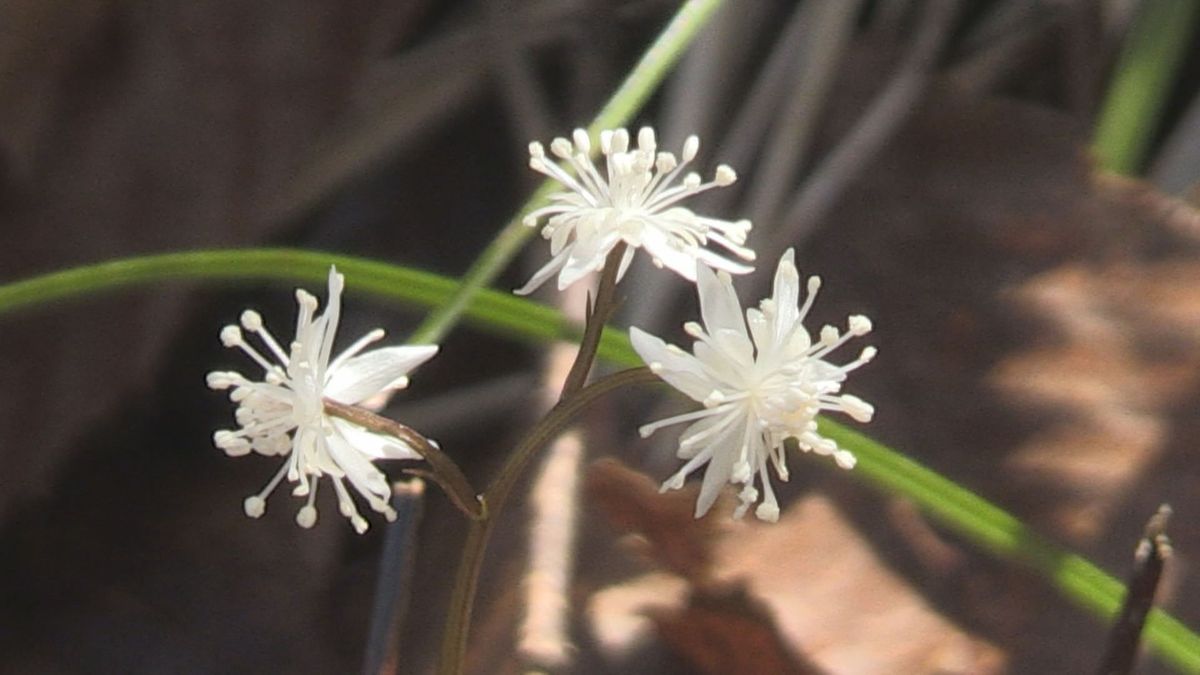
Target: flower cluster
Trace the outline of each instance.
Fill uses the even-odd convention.
[[[772,296],[744,312],[729,275],[749,273],[756,254],[745,245],[751,223],[700,216],[679,204],[690,196],[735,182],[734,170],[720,164],[709,182],[684,169],[695,159],[700,144],[694,135],[685,141],[680,158],[658,150],[653,130],[643,127],[633,148],[624,128],[600,133],[599,144],[607,168],[603,176],[591,160],[591,140],[583,129],[551,143],[552,161],[540,143],[530,144],[530,166],[566,187],[523,220],[530,227],[544,221],[542,235],[550,241],[552,258],[516,293],[530,293],[556,274],[560,290],[603,268],[614,248],[627,246],[614,275],[619,281],[639,247],[657,264],[697,283],[702,323],[690,322],[683,327],[695,341],[690,353],[633,327],[632,345],[653,372],[704,407],[641,427],[643,437],[669,425],[688,422],[677,451],[686,464],[662,485],[664,490],[681,487],[689,474],[707,463],[695,516],[705,515],[728,482],[740,486],[739,518],[754,504],[758,519],[776,521],[780,512],[769,474],[771,465],[781,480],[787,480],[786,447],[830,456],[845,469],[855,465],[855,456],[819,433],[816,417],[823,412],[839,412],[863,423],[873,418],[873,406],[841,390],[848,374],[874,358],[875,348],[866,346],[855,359],[837,366],[827,357],[848,341],[871,332],[871,322],[864,316],[850,316],[845,331],[826,325],[814,336],[803,326],[821,283],[818,277],[808,277],[801,303],[801,281],[791,249],[782,256],[776,270]],[[244,500],[247,516],[262,516],[267,498],[286,477],[295,496],[308,497],[295,520],[311,528],[317,519],[315,500],[320,477],[331,478],[341,512],[361,534],[368,527],[347,487],[347,481],[373,509],[393,520],[388,481],[372,462],[381,459],[421,459],[417,451],[401,439],[373,432],[327,412],[327,401],[354,406],[407,384],[407,373],[437,353],[437,346],[401,346],[363,350],[383,337],[383,330],[373,330],[331,361],[344,279],[331,267],[328,306],[319,316],[317,298],[299,289],[296,335],[286,351],[252,310],[242,313],[240,325],[225,326],[220,337],[226,346],[240,349],[264,371],[258,380],[228,370],[208,374],[210,388],[231,391],[238,429],[216,431],[213,442],[232,457],[254,453],[285,457],[282,466],[261,492]],[[258,349],[247,342],[246,333],[258,337]],[[723,248],[728,255],[705,248],[711,243]]]
[[[737,518],[759,499],[756,476],[766,496],[755,511],[760,520],[777,521],[779,509],[767,470],[771,463],[782,480],[788,480],[784,440],[795,439],[801,449],[831,456],[842,468],[854,467],[854,456],[817,432],[816,415],[824,410],[845,413],[860,423],[871,420],[873,407],[857,397],[839,392],[848,373],[873,359],[876,349],[867,346],[856,359],[839,366],[825,358],[848,340],[869,333],[872,324],[865,316],[850,316],[845,333],[827,324],[814,339],[802,325],[820,286],[819,276],[807,279],[805,301],[800,305],[800,278],[790,249],[783,255],[776,272],[772,297],[743,312],[729,276],[699,267],[696,273],[703,326],[691,321],[684,328],[696,341],[690,354],[640,330],[631,328],[632,345],[654,373],[705,407],[701,410],[672,417],[641,427],[643,437],[667,425],[693,422],[682,434],[677,454],[687,462],[662,488],[681,488],[687,475],[708,462],[696,510],[697,518],[708,511],[726,483],[742,484]]]
[[[395,346],[362,351],[385,336],[383,329],[372,330],[331,361],[332,348],[339,321],[344,277],[331,267],[328,280],[328,304],[323,314],[317,315],[318,299],[303,290],[295,291],[299,309],[294,340],[286,351],[264,325],[260,314],[249,309],[241,315],[241,325],[229,325],[221,330],[221,340],[227,347],[240,349],[263,370],[262,380],[250,379],[235,371],[213,371],[206,376],[209,388],[229,391],[230,400],[238,405],[235,416],[239,429],[215,431],[214,444],[232,457],[253,453],[286,457],[281,467],[261,492],[244,500],[244,512],[255,519],[265,513],[266,499],[286,477],[294,485],[293,495],[308,498],[295,519],[303,528],[313,527],[317,518],[315,500],[320,477],[329,476],[336,492],[340,511],[360,534],[368,528],[345,484],[347,480],[374,510],[393,520],[396,516],[389,504],[390,484],[371,461],[381,459],[420,459],[420,455],[402,440],[377,434],[325,413],[325,399],[354,406],[383,392],[407,387],[409,372],[436,354],[437,346]],[[254,334],[265,349],[261,350],[249,344],[244,333]]]
[[[569,168],[565,168],[547,156],[541,142],[530,143],[530,167],[560,182],[567,190],[551,195],[550,204],[527,215],[523,222],[532,228],[546,218],[541,234],[550,241],[552,258],[516,293],[529,294],[557,273],[559,291],[602,268],[610,252],[622,241],[628,245],[618,272],[618,279],[624,274],[637,248],[643,248],[657,267],[665,267],[694,282],[697,262],[738,275],[754,269],[703,247],[712,241],[739,258],[752,262],[755,253],[744,246],[751,225],[748,220],[730,221],[700,216],[679,204],[682,200],[715,187],[729,186],[737,179],[734,171],[726,165],[718,166],[711,181],[703,182],[698,174],[683,172],[699,151],[699,139],[693,135],[685,141],[680,158],[669,152],[658,152],[653,130],[647,127],[639,130],[636,148],[629,148],[630,138],[625,128],[600,133],[600,150],[605,157],[606,175],[602,175],[590,158],[591,144],[586,130],[575,130],[572,140],[555,138],[549,151]]]

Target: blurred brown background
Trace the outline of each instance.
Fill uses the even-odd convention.
[[[699,133],[703,169],[727,161],[741,178],[697,208],[754,219],[761,272],[738,288],[755,302],[782,249],[795,245],[801,270],[826,278],[815,318],[836,323],[859,311],[874,318],[880,358],[857,374],[850,389],[878,407],[869,433],[1004,506],[1045,534],[1123,576],[1145,518],[1169,501],[1176,551],[1160,599],[1192,627],[1200,627],[1200,470],[1194,438],[1200,425],[1200,220],[1187,202],[1200,178],[1200,116],[1195,99],[1200,51],[1187,54],[1138,181],[1097,171],[1087,149],[1112,68],[1143,2],[1013,0],[729,2],[637,121],[656,125],[667,147]],[[191,248],[285,245],[359,254],[458,275],[535,185],[524,146],[585,124],[679,4],[661,0],[386,0],[337,3],[11,0],[0,5],[0,281],[121,256]],[[273,460],[228,460],[210,445],[211,430],[228,423],[228,404],[203,386],[204,372],[237,362],[215,339],[221,326],[251,305],[282,327],[294,312],[288,289],[177,284],[109,294],[0,317],[0,567],[0,673],[342,673],[359,669],[383,528],[356,538],[327,504],[317,529],[301,531],[282,492],[260,522],[242,517],[241,500],[269,477]],[[643,442],[632,431],[651,408],[681,405],[652,393],[600,406],[588,421],[584,463],[614,455],[648,479],[609,465],[590,471],[577,503],[579,542],[570,565],[569,664],[551,666],[516,652],[530,515],[516,504],[491,549],[470,659],[476,672],[583,672],[1074,673],[1095,670],[1107,630],[1028,571],[984,555],[896,500],[821,462],[795,458],[780,524],[727,523],[728,508],[701,524],[651,488],[674,468],[671,434]],[[481,485],[535,407],[539,360],[532,350],[460,328],[391,412],[438,439]],[[401,646],[402,672],[430,671],[464,521],[431,489],[417,536],[415,575]],[[638,266],[624,284],[622,320],[681,342],[679,323],[696,313],[686,286]],[[403,337],[421,317],[356,296],[350,278],[345,334],[380,325]],[[511,289],[546,254],[539,240],[498,286]],[[1142,672],[1168,672],[1150,659]]]

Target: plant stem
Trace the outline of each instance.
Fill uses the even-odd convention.
[[[407,469],[407,473],[430,479],[439,484],[459,509],[472,520],[479,520],[486,517],[486,511],[483,504],[456,464],[436,446],[423,436],[405,425],[362,408],[325,399],[324,406],[326,412],[373,432],[402,440],[421,455],[433,471]]]
[[[600,396],[622,387],[659,381],[647,368],[633,368],[604,377],[562,399],[526,436],[506,460],[496,478],[481,498],[487,509],[487,517],[471,523],[460,561],[450,602],[438,671],[442,675],[462,675],[471,615],[485,550],[495,522],[523,469],[539,450],[552,440],[573,421],[575,417]]]
[[[600,281],[595,302],[591,303],[585,319],[584,334],[574,362],[565,380],[559,401],[582,388],[590,372],[596,357],[604,327],[615,311],[616,307],[614,300],[618,271],[627,246],[622,242],[608,254]]]
[[[602,273],[596,300],[587,313],[583,338],[556,405],[529,433],[508,458],[481,498],[489,516],[471,523],[452,595],[443,641],[439,673],[458,675],[463,672],[467,641],[484,553],[497,516],[526,465],[540,449],[561,432],[565,425],[595,396],[610,389],[597,387],[591,396],[583,397],[584,385],[594,363],[604,326],[615,307],[614,299],[617,274],[627,246],[620,244],[609,253]],[[626,371],[635,376],[640,370]],[[594,384],[614,381],[610,378]]]
[[[1172,510],[1165,503],[1148,522],[1143,536],[1136,549],[1134,568],[1129,577],[1128,589],[1120,613],[1114,622],[1110,632],[1104,657],[1098,672],[1102,675],[1128,675],[1133,672],[1142,631],[1148,614],[1151,609],[1165,563],[1171,554],[1171,544],[1165,533],[1166,524]]]

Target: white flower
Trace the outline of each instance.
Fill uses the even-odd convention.
[[[331,267],[328,281],[329,297],[325,312],[317,317],[318,299],[303,290],[295,291],[299,307],[295,338],[286,352],[269,331],[258,313],[248,309],[241,316],[241,327],[229,324],[220,332],[222,342],[228,347],[237,347],[263,368],[264,376],[260,382],[231,371],[213,371],[206,376],[209,388],[230,391],[230,400],[238,404],[235,417],[240,429],[215,431],[214,444],[232,457],[253,453],[286,456],[282,467],[261,492],[244,500],[244,511],[255,519],[265,512],[265,501],[285,476],[295,485],[292,494],[309,498],[295,518],[300,527],[311,528],[316,522],[315,498],[320,477],[329,476],[338,495],[339,509],[360,534],[368,528],[343,482],[348,481],[374,509],[392,520],[396,516],[389,504],[390,488],[384,475],[371,462],[377,459],[421,459],[416,450],[397,438],[375,434],[346,421],[326,414],[323,402],[326,398],[349,405],[358,404],[380,392],[407,387],[407,373],[437,353],[437,346],[395,346],[359,352],[385,335],[381,328],[368,333],[331,361],[330,357],[339,317],[344,277]],[[246,342],[242,329],[256,335],[266,349],[262,352]]]
[[[705,407],[701,410],[668,418],[639,429],[644,438],[663,426],[684,422],[693,422],[682,434],[677,455],[688,460],[681,470],[664,483],[662,489],[681,488],[687,475],[708,462],[696,510],[696,518],[708,512],[726,482],[743,485],[736,517],[740,517],[759,497],[754,474],[761,480],[766,499],[755,510],[760,520],[777,521],[779,509],[768,475],[768,463],[773,464],[781,480],[788,480],[783,440],[794,437],[801,449],[832,456],[842,468],[852,468],[855,456],[818,434],[815,418],[822,411],[839,411],[862,423],[872,419],[873,406],[852,395],[839,393],[848,373],[871,360],[877,350],[867,346],[858,358],[840,367],[825,360],[828,354],[851,338],[869,333],[872,324],[865,316],[850,316],[846,333],[825,325],[815,343],[802,324],[820,286],[819,277],[809,277],[804,305],[799,305],[800,281],[791,249],[782,256],[775,276],[773,296],[744,313],[728,274],[697,269],[699,298],[704,327],[690,321],[684,329],[696,339],[692,355],[636,328],[631,329],[632,345],[654,373]]]
[[[591,146],[586,130],[575,130],[572,141],[559,137],[550,144],[551,153],[566,163],[572,172],[547,157],[541,142],[530,143],[530,167],[560,182],[567,190],[552,194],[550,204],[527,215],[523,222],[531,228],[548,216],[541,235],[550,241],[552,259],[515,293],[529,294],[558,272],[558,287],[560,291],[593,271],[601,270],[609,253],[622,241],[628,245],[617,278],[623,276],[637,247],[644,248],[656,266],[668,268],[694,282],[697,261],[713,268],[740,274],[754,269],[704,248],[710,240],[743,260],[753,261],[755,252],[743,246],[752,224],[748,220],[730,221],[700,216],[677,203],[710,188],[732,185],[737,174],[727,165],[719,165],[711,182],[703,182],[697,173],[688,173],[680,184],[672,185],[698,153],[699,139],[693,135],[685,141],[680,162],[671,152],[657,152],[654,131],[647,126],[639,131],[637,149],[629,149],[629,134],[624,128],[600,133],[600,147],[606,158],[607,177],[601,175],[589,157]]]

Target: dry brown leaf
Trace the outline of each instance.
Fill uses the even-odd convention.
[[[644,552],[664,567],[696,583],[702,583],[709,577],[712,554],[711,543],[721,530],[720,506],[714,507],[705,518],[697,519],[693,517],[698,488],[692,484],[681,490],[660,494],[658,485],[648,477],[627,467],[618,460],[607,458],[595,462],[589,469],[585,484],[589,498],[594,501],[613,527],[620,532],[638,535],[645,543]]]
[[[678,611],[649,610],[660,637],[672,650],[681,655],[695,668],[694,672],[713,675],[751,675],[760,674],[795,675],[819,675],[822,671],[812,664],[797,656],[776,628],[774,619],[764,605],[749,595],[743,585],[733,585],[724,589],[711,588],[693,593],[685,607]]]
[[[601,508],[615,510],[615,520],[633,529],[652,523],[651,551],[665,561],[687,550],[711,557],[713,577],[702,586],[681,586],[660,574],[650,574],[603,590],[592,597],[588,614],[597,642],[614,658],[621,658],[647,637],[650,626],[638,617],[650,615],[661,639],[677,654],[704,673],[817,672],[860,674],[905,672],[982,674],[1003,672],[1004,656],[997,648],[961,630],[941,616],[906,581],[888,569],[861,535],[822,497],[807,497],[787,510],[778,524],[734,523],[725,537],[716,538],[691,523],[691,509],[667,503],[678,496],[656,494],[650,479],[608,460],[593,468],[604,494]],[[658,542],[664,542],[669,554],[654,549]],[[811,664],[794,656],[802,652]]]

